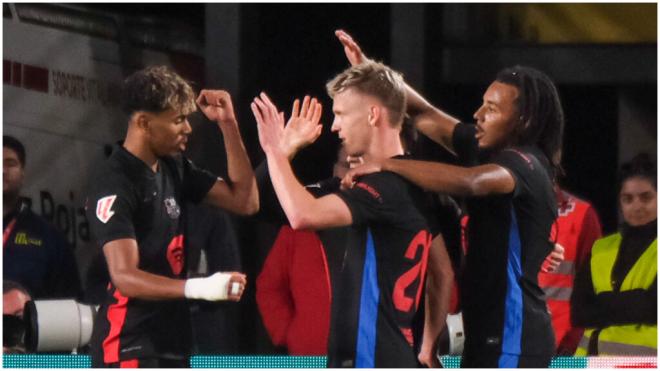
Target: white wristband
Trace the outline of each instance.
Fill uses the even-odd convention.
[[[185,297],[189,299],[201,299],[211,301],[227,300],[228,296],[228,287],[231,276],[231,274],[218,272],[208,277],[202,278],[194,278],[186,280],[184,291]]]

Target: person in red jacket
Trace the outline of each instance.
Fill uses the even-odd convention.
[[[283,225],[257,279],[257,303],[266,329],[274,345],[286,347],[288,355],[325,355],[327,351],[327,342],[329,326],[331,294],[325,256],[321,242],[314,231],[294,231],[289,225]]]
[[[282,225],[265,261],[261,271],[256,281],[256,301],[264,326],[274,346],[285,348],[288,355],[310,356],[326,354],[329,329],[331,297],[330,273],[324,247],[317,233],[313,231],[296,231],[289,226],[270,183],[267,166],[264,161],[255,171],[264,206],[259,215],[268,214],[269,220]],[[303,147],[310,144],[316,140],[320,132],[305,131],[303,127],[287,127],[287,134],[295,143],[290,144],[291,158]],[[307,189],[318,197],[331,192],[338,187],[338,178],[331,179],[308,185]],[[332,173],[340,178],[349,167],[345,151],[340,148]]]
[[[538,278],[540,287],[545,291],[548,307],[550,311],[558,355],[573,355],[581,338],[584,329],[571,326],[570,301],[576,271],[581,267],[588,257],[594,241],[601,237],[601,227],[599,219],[591,204],[563,190],[555,184],[555,190],[558,206],[558,217],[552,229],[551,239],[564,248],[564,259],[557,268],[551,271],[544,269],[540,272]]]

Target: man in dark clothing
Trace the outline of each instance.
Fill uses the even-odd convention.
[[[349,187],[366,174],[381,171],[390,171],[400,175],[425,189],[457,196],[467,196],[469,223],[467,227],[468,250],[461,294],[466,338],[462,367],[547,367],[554,352],[554,338],[542,291],[538,286],[537,275],[545,258],[552,249],[549,239],[551,226],[557,214],[555,197],[552,186],[553,172],[559,166],[563,116],[556,89],[547,76],[531,68],[515,67],[500,72],[483,96],[483,104],[475,113],[476,125],[464,124],[431,105],[410,87],[406,87],[407,109],[419,131],[458,155],[464,167],[430,162],[393,159],[375,159],[361,167],[350,170],[342,183]],[[336,33],[344,46],[348,59],[353,65],[368,61],[352,38],[342,30]]]
[[[284,149],[282,117],[266,95],[262,94],[251,106],[258,124],[260,143],[267,157],[269,173],[279,201],[293,229],[324,230],[318,234],[326,249],[343,249],[344,255],[339,274],[332,278],[332,302],[328,348],[328,366],[333,367],[414,367],[418,365],[414,327],[420,315],[420,300],[424,291],[426,271],[432,239],[425,211],[425,193],[392,173],[374,174],[360,181],[355,189],[336,192],[316,199],[296,179]],[[404,105],[403,84],[400,75],[381,64],[374,63],[347,69],[326,85],[333,100],[334,121],[332,130],[338,134],[349,156],[385,158],[404,155],[400,135]],[[312,122],[316,127],[321,115],[321,106],[314,101],[300,110],[294,109],[288,125],[300,121]],[[326,243],[324,236],[334,227],[351,226],[341,235]]]
[[[26,157],[24,146],[16,138],[5,135],[3,141],[3,279],[17,282],[26,287],[34,299],[49,298],[79,298],[81,291],[76,260],[65,238],[55,227],[33,212],[19,195],[23,184]]]
[[[202,201],[238,214],[253,214],[258,208],[258,196],[253,172],[241,139],[230,96],[226,91],[201,90],[196,102],[207,118],[217,123],[223,134],[228,164],[228,182],[196,167],[181,155],[192,129],[186,117],[196,109],[193,92],[188,83],[167,67],[148,67],[129,76],[122,87],[123,108],[128,116],[128,128],[124,144],[116,146],[111,156],[97,168],[91,179],[87,211],[93,237],[103,250],[111,280],[108,285],[106,297],[99,310],[92,337],[92,359],[94,367],[187,367],[190,350],[190,322],[187,305],[182,299],[221,300],[239,300],[246,284],[245,275],[237,272],[217,273],[205,278],[186,278],[186,201],[197,203]]]

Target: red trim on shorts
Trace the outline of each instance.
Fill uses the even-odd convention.
[[[104,339],[103,343],[104,363],[114,363],[119,362],[119,343],[121,331],[125,322],[127,309],[128,298],[123,296],[115,287],[114,297],[118,302],[109,306],[107,313],[107,318],[110,324],[110,330],[107,337]]]
[[[119,364],[119,368],[138,368],[139,366],[139,364],[138,359],[130,359],[132,360],[121,361]]]

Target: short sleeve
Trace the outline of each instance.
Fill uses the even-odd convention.
[[[204,169],[198,168],[193,162],[186,158],[183,158],[183,195],[185,199],[195,203],[200,203],[204,198],[217,180],[221,179],[221,178]]]
[[[399,183],[393,174],[383,173],[376,173],[367,175],[359,179],[353,188],[347,190],[343,190],[337,193],[346,203],[350,210],[352,215],[354,225],[361,225],[376,222],[384,222],[397,219],[397,206],[404,192],[397,192]]]
[[[92,234],[101,247],[111,241],[124,238],[136,238],[133,220],[133,216],[137,206],[136,199],[128,181],[124,180],[118,175],[104,177],[103,181],[98,181],[92,186],[87,199],[86,212]]]
[[[542,171],[542,169],[536,169],[539,165],[538,161],[533,161],[533,157],[528,153],[513,149],[505,149],[495,156],[491,162],[501,166],[508,170],[510,174],[514,177],[515,183],[515,187],[513,195],[517,196],[524,193],[534,191],[531,187],[529,182],[535,175],[538,171]]]
[[[478,142],[476,138],[476,125],[473,124],[459,123],[455,126],[452,136],[452,145],[458,157],[460,164],[464,166],[474,166],[478,164]]]

